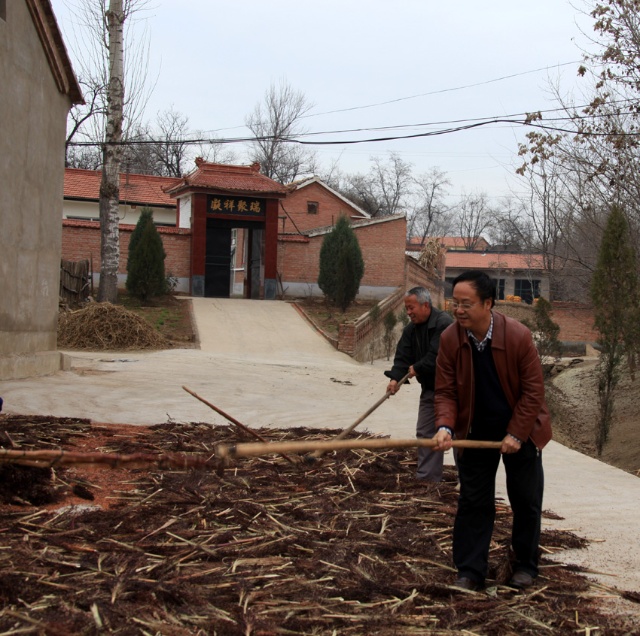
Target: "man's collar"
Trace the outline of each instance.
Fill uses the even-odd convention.
[[[494,322],[493,313],[491,311],[491,318],[489,328],[482,341],[478,340],[474,334],[468,328],[466,331],[469,338],[474,344],[478,351],[482,352],[486,347],[488,342],[492,339]]]

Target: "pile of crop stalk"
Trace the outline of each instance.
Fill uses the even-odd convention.
[[[415,449],[380,451],[344,451],[296,466],[277,456],[238,460],[217,471],[112,470],[111,507],[43,505],[48,497],[58,499],[81,484],[87,501],[97,490],[88,474],[71,467],[50,469],[0,465],[0,497],[14,505],[3,504],[0,552],[0,633],[66,634],[259,635],[295,634],[340,635],[492,634],[616,635],[638,633],[631,614],[606,614],[603,608],[613,598],[640,601],[637,594],[620,592],[592,582],[579,570],[551,560],[546,556],[586,542],[567,531],[542,531],[542,573],[532,590],[520,594],[504,585],[509,573],[510,510],[499,500],[488,586],[481,594],[452,589],[451,532],[457,501],[455,474],[448,468],[443,484],[426,484],[415,480]],[[7,449],[81,448],[97,438],[107,440],[98,450],[107,452],[192,453],[210,456],[216,444],[242,441],[234,428],[199,423],[158,425],[134,439],[108,434],[108,428],[80,420],[0,415],[0,444]],[[336,431],[302,429],[259,429],[271,441],[330,438]],[[42,506],[28,505],[32,490]]]
[[[135,313],[121,306],[108,303],[97,303],[93,302],[78,310],[60,312],[58,324],[58,346],[64,348],[102,350],[128,350],[165,348],[169,345],[166,340],[151,324]]]

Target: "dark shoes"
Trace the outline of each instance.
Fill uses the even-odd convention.
[[[453,587],[464,590],[471,591],[478,591],[482,590],[484,586],[480,583],[466,577],[462,576],[457,578],[453,583]]]
[[[520,570],[515,572],[514,572],[508,584],[511,587],[521,590],[529,587],[534,583],[534,579],[531,575],[526,572]]]

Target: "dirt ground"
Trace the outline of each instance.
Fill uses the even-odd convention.
[[[598,413],[597,370],[597,359],[588,359],[564,371],[554,378],[548,391],[548,399],[553,416],[554,438],[564,445],[634,474],[640,477],[640,377],[632,378],[625,368],[622,373],[618,389],[615,395],[613,420],[608,440],[599,458],[596,453],[595,442]]]
[[[279,634],[404,635],[432,634],[524,635],[589,633],[596,636],[638,633],[637,616],[612,614],[605,608],[621,598],[636,605],[640,595],[603,588],[582,575],[581,568],[556,562],[548,557],[568,548],[583,548],[586,542],[565,530],[544,530],[541,540],[542,566],[538,584],[528,593],[519,593],[504,585],[510,574],[510,509],[499,500],[487,591],[479,593],[456,591],[452,586],[450,530],[457,502],[453,469],[448,467],[444,484],[426,484],[415,481],[415,454],[410,450],[332,452],[321,461],[293,464],[280,457],[233,460],[224,466],[212,460],[209,470],[161,470],[157,467],[93,470],[89,467],[47,468],[1,466],[0,493],[3,538],[0,553],[0,629],[3,634],[128,634],[266,636]],[[103,426],[66,418],[0,415],[0,443],[4,448],[61,447],[73,452],[145,453],[159,455],[170,453],[210,455],[217,444],[245,441],[241,433],[227,426],[167,423],[151,427]],[[260,429],[271,440],[327,439],[324,429]]]

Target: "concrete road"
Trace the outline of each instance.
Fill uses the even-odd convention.
[[[387,360],[364,365],[335,350],[286,302],[194,298],[193,304],[201,348],[152,352],[67,352],[72,362],[72,370],[41,378],[4,382],[0,386],[6,412],[89,418],[98,423],[158,424],[167,421],[226,423],[223,418],[183,390],[186,386],[248,426],[342,428],[351,424],[385,394]],[[567,529],[592,541],[588,549],[562,552],[557,559],[586,566],[595,572],[591,576],[606,585],[640,592],[640,553],[638,542],[640,523],[640,479],[551,442],[544,452],[546,483],[544,508],[561,516],[563,520],[544,520],[545,527]],[[414,381],[381,405],[359,428],[393,437],[408,438],[414,437],[419,388]],[[503,474],[499,476],[498,496],[506,499]]]

